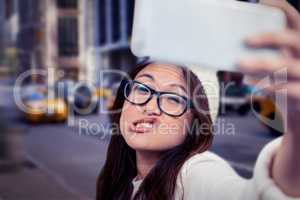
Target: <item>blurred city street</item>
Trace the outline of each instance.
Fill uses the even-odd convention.
[[[96,179],[105,160],[107,145],[109,141],[109,137],[103,137],[103,133],[96,133],[90,134],[89,131],[80,129],[79,124],[81,119],[92,123],[108,123],[107,115],[92,115],[84,117],[75,116],[75,125],[71,127],[66,123],[58,124],[44,124],[34,125],[25,123],[22,119],[20,112],[16,110],[15,106],[12,102],[10,106],[6,106],[5,112],[13,123],[14,128],[18,127],[23,130],[22,135],[24,146],[26,163],[21,168],[10,171],[2,171],[0,174],[0,193],[2,198],[6,200],[23,199],[27,200],[43,199],[47,200],[58,199],[64,200],[69,199],[93,199],[95,196]],[[231,114],[220,118],[216,127],[216,134],[214,144],[212,150],[226,159],[237,169],[239,173],[245,177],[251,177],[253,167],[258,153],[264,145],[273,138],[268,131],[255,117],[250,114],[244,117],[237,116],[236,114]],[[4,94],[11,103],[12,101],[11,92]],[[3,90],[0,95],[4,96]],[[225,130],[231,128],[230,131]]]
[[[135,1],[129,0],[20,0],[0,0],[0,200],[93,200],[96,195],[96,180],[105,161],[107,148],[110,140],[110,124],[108,116],[105,112],[113,106],[121,80],[131,72],[143,58],[136,57],[131,50],[132,33]],[[216,75],[219,83],[220,105],[224,108],[215,126],[215,138],[211,150],[224,158],[245,178],[251,178],[257,156],[266,143],[278,136],[282,122],[280,117],[274,120],[279,112],[271,97],[246,83],[244,75],[238,72],[218,71]],[[277,134],[268,128],[253,114],[253,110],[260,116],[278,124]],[[300,0],[288,0],[295,8],[300,9]],[[17,99],[12,92],[15,87],[16,91]],[[20,102],[27,108],[21,109]],[[89,110],[91,104],[96,106]],[[240,0],[253,2],[253,0]],[[80,111],[90,110],[86,113]],[[229,33],[235,33],[231,29]],[[218,60],[220,54],[216,54]]]

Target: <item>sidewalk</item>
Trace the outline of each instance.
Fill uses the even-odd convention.
[[[0,200],[42,200],[85,200],[86,198],[81,197],[77,194],[67,188],[57,180],[57,179],[38,167],[36,168],[25,168],[18,171],[12,172],[0,173],[0,193],[1,195]]]
[[[56,125],[43,125],[28,129],[24,135],[24,143],[26,147],[25,161],[32,163],[33,167],[24,166],[18,171],[0,171],[0,200],[92,200],[95,195],[95,191],[96,179],[101,165],[103,165],[107,141],[103,141],[96,138],[77,134],[78,128],[70,128],[63,125]]]
[[[26,142],[27,140],[34,141],[38,144],[40,144],[35,135],[31,135],[28,131],[32,129],[31,127],[19,122],[19,114],[14,105],[12,98],[12,89],[2,90],[9,85],[0,81],[0,92],[1,96],[0,103],[2,120],[0,120],[3,125],[8,127],[25,129],[24,135],[24,144],[27,149],[22,160],[26,162],[26,165],[19,165],[17,170],[6,166],[9,161],[0,159],[0,200],[91,200],[88,197],[70,187],[61,176],[50,170],[38,160],[32,157],[33,152],[39,153],[42,148],[35,148],[32,143]],[[46,131],[42,129],[37,132],[42,134]],[[55,162],[56,155],[51,155],[51,156]],[[64,149],[63,145],[60,149]],[[41,157],[45,157],[43,154]],[[31,148],[32,152],[29,151]],[[43,149],[45,145],[43,144]]]
[[[68,137],[60,137],[61,134],[66,134],[64,128],[60,127],[60,134],[55,134],[56,136],[55,141],[60,140],[61,138],[62,145],[58,141],[54,147],[52,142],[48,142],[52,140],[48,132],[45,136],[45,128],[41,127],[36,127],[34,133],[28,132],[24,133],[24,143],[26,147],[26,151],[22,157],[21,164],[17,165],[17,169],[13,169],[12,167],[7,167],[5,163],[11,163],[7,161],[0,160],[0,200],[91,200],[91,197],[74,187],[64,176],[68,171],[77,180],[73,181],[85,182],[84,178],[78,178],[78,173],[79,169],[84,169],[83,164],[79,166],[73,165],[73,163],[70,159],[80,160],[84,157],[83,153],[70,156],[71,152],[82,151],[82,149],[75,149],[81,145],[83,138],[90,139],[90,137],[82,136],[76,136],[74,133],[74,138]],[[63,162],[70,163],[70,166],[60,166],[61,171],[55,170],[47,165],[50,164],[57,166],[62,165]],[[69,141],[69,138],[73,146],[65,145],[64,142]],[[90,141],[88,145],[95,147]],[[57,127],[52,127],[50,133]],[[82,173],[83,177],[86,173]],[[76,172],[72,170],[77,169]]]

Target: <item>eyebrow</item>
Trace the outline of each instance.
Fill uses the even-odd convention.
[[[188,94],[186,88],[184,86],[177,84],[173,83],[175,84],[170,84],[171,87],[178,87],[182,89],[186,94]]]
[[[188,94],[186,88],[182,85],[174,83],[169,85],[171,87],[178,87],[182,89],[186,94]],[[137,78],[145,77],[148,78],[153,81],[156,79],[151,75],[149,74],[142,74],[136,77]]]
[[[154,81],[154,77],[152,75],[148,74],[142,74],[136,77],[137,78],[145,77],[151,79],[153,81]]]

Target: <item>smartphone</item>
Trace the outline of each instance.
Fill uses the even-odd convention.
[[[133,33],[131,43],[131,51],[138,57],[148,57],[157,60],[185,65],[195,65],[222,70],[235,71],[237,62],[242,58],[261,57],[273,57],[278,56],[279,50],[269,48],[263,49],[253,49],[246,46],[244,42],[247,37],[266,32],[275,32],[283,30],[286,26],[286,18],[284,13],[279,9],[255,3],[243,2],[232,0],[136,0],[135,4],[133,28]]]

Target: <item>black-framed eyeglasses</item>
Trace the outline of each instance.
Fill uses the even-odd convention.
[[[188,98],[179,94],[171,92],[165,92],[157,91],[147,85],[140,82],[133,80],[135,81],[128,81],[125,86],[124,89],[124,96],[127,101],[135,105],[139,105],[141,106],[147,104],[153,97],[155,94],[157,97],[157,104],[160,111],[170,116],[177,117],[181,116],[182,115],[186,112],[188,108],[193,107],[193,105],[192,101]]]

